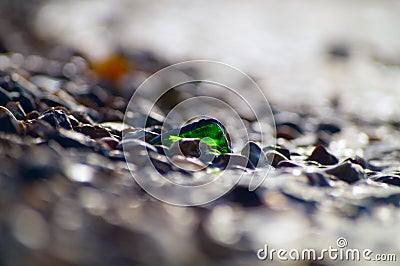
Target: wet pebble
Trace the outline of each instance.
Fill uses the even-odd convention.
[[[279,162],[276,167],[279,168],[284,168],[288,167],[286,168],[303,167],[300,165],[295,163],[288,160],[283,160]]]
[[[6,90],[1,87],[0,88],[0,106],[6,106],[7,102],[11,101],[10,100],[9,94]]]
[[[317,128],[317,132],[320,131],[326,132],[330,134],[335,134],[340,132],[341,130],[341,128],[335,124],[329,123],[320,123]]]
[[[400,186],[400,176],[394,175],[390,175],[388,176],[381,176],[375,179],[375,181],[392,185],[396,186]]]
[[[21,125],[20,125],[15,117],[7,108],[0,106],[0,131],[2,131],[8,133],[19,134],[23,132]]]
[[[30,112],[37,109],[37,106],[34,99],[30,94],[24,93],[13,93],[11,99],[11,100],[16,102],[20,102],[21,105],[25,112]],[[11,93],[10,94],[11,96]]]
[[[223,169],[228,168],[242,167],[250,169],[255,169],[255,166],[244,156],[236,154],[230,153],[224,153],[226,154],[221,154],[217,156],[216,157],[212,162],[212,166],[223,168]]]
[[[26,122],[27,134],[33,137],[40,137],[46,139],[47,139],[49,135],[53,134],[56,130],[48,123],[42,120],[34,120],[27,123]]]
[[[106,144],[110,149],[115,149],[119,142],[116,138],[112,137],[104,137],[100,139],[100,142],[102,142]]]
[[[23,109],[20,103],[18,102],[9,101],[6,106],[7,110],[8,108],[18,120],[24,120],[26,117],[25,111]]]
[[[111,137],[111,135],[108,130],[103,127],[96,125],[97,126],[87,125],[88,124],[85,125],[74,127],[74,130],[81,133],[91,137],[91,138],[96,139],[108,137]]]
[[[313,151],[307,160],[317,162],[323,165],[333,165],[338,163],[338,159],[333,155],[328,152],[322,145],[318,145]]]
[[[63,109],[61,109],[51,108],[46,111],[41,115],[40,115],[38,119],[48,122],[51,125],[56,128],[61,127],[67,129],[72,129],[72,126],[66,113]]]
[[[298,138],[301,134],[297,129],[293,127],[286,124],[281,124],[283,125],[278,125],[276,128],[276,134],[277,138],[281,138],[289,140],[292,140]]]
[[[271,150],[275,150],[286,157],[287,159],[291,159],[291,154],[289,150],[280,146],[267,146],[263,148],[263,151],[266,152]]]
[[[354,183],[364,178],[364,172],[362,167],[361,166],[347,161],[340,164],[336,166],[324,170],[325,173],[335,176],[337,178],[350,184]]]
[[[251,163],[256,167],[260,167],[264,166],[267,162],[267,158],[264,152],[260,146],[256,143],[252,141],[248,141],[250,142],[246,143],[241,152],[242,155],[248,158]]]
[[[222,198],[227,199],[228,199],[233,202],[242,206],[243,207],[258,207],[263,205],[263,201],[257,193],[257,191],[249,191],[249,189],[247,186],[240,185],[236,186]]]
[[[159,135],[155,133],[150,131],[144,130],[137,130],[135,131],[126,133],[123,137],[123,140],[134,139],[139,139],[149,142],[154,138],[158,136]]]
[[[157,170],[160,174],[164,175],[171,171],[173,169],[167,158],[164,156],[160,155],[158,156],[150,156],[150,159],[153,165]]]
[[[179,168],[180,169],[182,169],[186,171],[198,171],[206,168],[206,165],[196,158],[187,157],[180,155],[174,155],[171,159],[172,164]]]
[[[35,110],[30,112],[26,115],[26,119],[29,120],[38,119],[40,115],[41,114],[37,111]]]

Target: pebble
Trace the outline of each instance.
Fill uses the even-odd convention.
[[[276,145],[278,146],[267,146],[263,148],[263,151],[266,152],[270,150],[275,150],[286,157],[286,158],[290,160],[291,158],[291,154],[289,150],[280,146]]]
[[[276,168],[283,168],[287,167],[290,168],[299,167],[303,167],[300,165],[295,163],[288,160],[284,160],[280,161],[277,165]]]
[[[255,167],[249,160],[249,159],[242,155],[241,155],[230,153],[219,154],[212,162],[212,166],[219,167],[223,169],[228,168],[233,168],[238,166],[250,169],[255,169]]]
[[[60,109],[52,108],[50,108],[41,115],[40,115],[38,119],[42,120],[47,122],[54,127],[58,128],[61,127],[67,129],[72,129],[72,126],[67,115],[64,110]]]
[[[35,110],[30,112],[26,115],[26,119],[28,120],[31,120],[38,119],[40,115],[38,111]]]
[[[85,124],[87,125],[85,125],[74,127],[74,130],[81,133],[89,136],[94,139],[98,139],[107,137],[111,137],[111,135],[107,129],[103,127],[96,125],[95,126],[89,125]]]
[[[335,176],[337,178],[350,184],[354,183],[364,178],[364,172],[362,167],[361,166],[347,161],[340,164],[336,166],[324,170],[325,173]]]
[[[275,150],[270,150],[265,153],[266,158],[269,163],[270,161],[272,166],[277,168],[280,162],[287,161],[288,161],[288,158],[287,158],[282,154]],[[285,167],[283,166],[281,165],[281,167]]]
[[[311,155],[309,156],[307,160],[317,162],[323,165],[333,165],[338,163],[339,162],[337,158],[333,155],[328,152],[322,145],[318,145],[313,151]]]
[[[30,112],[37,109],[37,105],[36,105],[35,101],[31,95],[26,93],[15,93],[11,98],[11,100],[16,102],[20,102],[21,105],[25,112]],[[10,94],[11,96],[11,93]]]
[[[0,106],[0,131],[2,131],[8,133],[19,134],[23,132],[22,127],[18,122],[18,121],[15,117],[7,108]]]
[[[292,127],[285,124],[284,124],[276,127],[276,132],[277,138],[281,138],[289,140],[292,140],[298,138],[301,134],[298,130]]]
[[[228,199],[233,202],[243,207],[259,207],[264,205],[262,200],[260,196],[258,195],[257,191],[249,191],[248,187],[246,186],[241,185],[237,185],[229,192],[222,198],[224,199]]]
[[[126,133],[123,137],[124,141],[126,139],[139,139],[143,140],[143,139],[147,142],[149,142],[154,138],[158,136],[159,135],[155,133],[150,131],[144,130],[137,130],[135,131]]]
[[[102,137],[100,140],[100,142],[102,142],[106,144],[110,149],[115,149],[119,142],[116,138],[112,137]]]
[[[242,155],[248,158],[251,163],[256,167],[260,167],[265,165],[267,162],[267,158],[264,152],[258,144],[252,141],[248,141],[250,142],[246,143],[241,152]]]
[[[171,159],[171,163],[180,169],[191,172],[194,171],[199,171],[205,169],[207,166],[197,158],[187,157],[180,155],[174,155]]]
[[[330,181],[324,174],[316,172],[312,172],[312,173],[307,172],[303,174],[307,177],[307,179],[309,184],[313,186],[326,187],[330,187],[332,186]]]
[[[7,102],[11,101],[10,100],[9,94],[6,90],[1,87],[0,88],[0,106],[6,106]]]
[[[27,123],[26,124],[26,128],[27,134],[33,137],[40,137],[44,139],[47,139],[48,136],[56,132],[56,130],[48,123],[42,120],[34,120]]]
[[[200,145],[200,139],[196,138],[185,138],[174,142],[170,147],[169,150],[172,155],[181,155],[189,157],[195,157],[197,158],[201,156]]]
[[[329,132],[327,133],[334,134],[339,133],[341,130],[342,129],[338,126],[334,124],[328,123],[320,123],[317,128],[317,132],[320,131]]]
[[[375,181],[392,185],[396,186],[400,186],[400,176],[395,175],[392,175],[388,176],[381,176],[376,179],[375,180]]]

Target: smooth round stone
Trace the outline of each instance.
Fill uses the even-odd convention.
[[[124,152],[127,152],[131,154],[137,153],[141,151],[151,151],[157,153],[157,149],[152,145],[146,142],[139,139],[124,139],[115,147],[118,149],[123,148]]]

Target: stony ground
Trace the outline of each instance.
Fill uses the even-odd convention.
[[[86,42],[81,49],[67,39],[60,40],[68,45],[54,47],[53,41],[43,41],[34,34],[17,34],[13,38],[4,38],[14,31],[0,28],[2,45],[0,47],[0,265],[262,265],[267,262],[258,261],[255,253],[266,244],[273,248],[314,248],[318,250],[336,245],[337,237],[346,237],[350,248],[368,248],[377,253],[395,253],[399,259],[400,221],[399,125],[395,102],[396,82],[398,79],[398,55],[388,47],[378,51],[385,52],[373,56],[371,51],[340,43],[324,50],[323,83],[313,83],[309,92],[303,91],[306,99],[295,97],[292,103],[285,103],[283,99],[299,88],[291,83],[302,84],[298,77],[287,83],[279,83],[284,71],[273,72],[267,61],[263,66],[272,73],[279,73],[270,80],[266,93],[270,95],[277,133],[273,137],[276,146],[258,146],[259,132],[254,125],[255,121],[243,116],[253,141],[253,158],[270,158],[272,168],[242,159],[240,148],[234,150],[234,154],[218,155],[206,169],[196,172],[179,170],[168,158],[174,158],[174,162],[194,170],[205,167],[198,158],[200,143],[198,140],[183,140],[179,144],[185,154],[176,157],[176,146],[164,149],[150,141],[162,131],[162,117],[153,118],[146,128],[137,128],[122,123],[131,93],[146,77],[173,62],[149,52],[127,52],[123,49],[110,55],[91,55]],[[159,202],[144,192],[135,182],[129,169],[135,169],[134,174],[145,174],[149,171],[141,169],[141,156],[148,151],[157,171],[188,183],[208,180],[213,173],[224,170],[233,178],[243,174],[243,177],[237,187],[216,201],[197,207],[178,207]],[[138,133],[149,137],[128,140],[132,152],[137,160],[127,165],[123,150],[123,137],[127,133]],[[338,92],[310,99],[310,91],[317,91],[315,84],[329,84],[323,88],[340,85]],[[269,171],[268,177],[255,192],[247,189],[251,175],[261,176]],[[363,262],[293,262],[293,265],[364,265]],[[225,170],[226,160],[234,158],[235,163]],[[344,69],[353,74],[351,78],[342,78]],[[178,98],[178,94],[169,95],[169,105]],[[379,21],[379,12],[368,14]],[[389,8],[381,7],[379,10],[392,14]],[[49,9],[43,9],[38,24]],[[177,58],[191,56],[171,53]],[[321,61],[308,63],[318,67]],[[315,73],[309,70],[296,75]],[[397,43],[386,39],[382,43]]]

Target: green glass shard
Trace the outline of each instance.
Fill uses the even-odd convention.
[[[196,122],[186,125],[180,129],[175,129],[163,134],[158,136],[151,140],[151,144],[155,145],[162,144],[169,146],[174,142],[182,138],[199,138],[200,140],[208,145],[218,153],[228,153],[232,152],[230,144],[226,137],[226,133],[224,128],[220,122],[214,119],[203,119]]]

